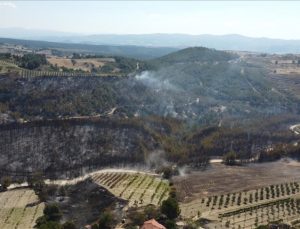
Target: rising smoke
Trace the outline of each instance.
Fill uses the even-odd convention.
[[[147,167],[152,168],[157,168],[167,166],[170,164],[166,161],[165,156],[165,152],[162,150],[157,150],[153,151],[145,157],[145,162],[147,166]]]
[[[159,90],[165,90],[178,91],[178,88],[174,85],[167,79],[163,79],[158,75],[161,75],[157,72],[149,71],[144,71],[134,77],[136,78],[135,79],[142,82],[145,85],[154,89]]]
[[[154,105],[156,105],[158,110],[161,115],[165,116],[178,117],[179,115],[176,110],[176,96],[173,95],[180,93],[179,92],[178,88],[174,85],[168,80],[160,76],[160,73],[156,72],[145,71],[135,76],[135,79],[152,90],[155,95],[158,99],[158,103]]]

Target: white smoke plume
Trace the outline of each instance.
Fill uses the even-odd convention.
[[[145,160],[147,167],[152,168],[157,168],[169,165],[169,164],[165,159],[165,152],[162,150],[154,150],[156,151],[152,151],[149,155],[148,153],[147,158],[145,158]]]
[[[135,78],[138,82],[139,81],[146,86],[152,89],[156,93],[159,98],[159,108],[164,116],[168,116],[169,115],[173,117],[177,117],[178,115],[175,108],[175,103],[173,95],[180,92],[176,86],[172,84],[169,80],[165,79],[157,72],[155,72],[145,71],[141,73],[136,75]]]
[[[136,75],[135,78],[136,79],[143,82],[143,84],[144,84],[155,89],[162,90],[160,89],[169,90],[174,90],[172,91],[178,90],[174,85],[169,82],[169,80],[165,79],[161,79],[158,75],[160,74],[156,72],[146,71],[144,71],[139,74]]]

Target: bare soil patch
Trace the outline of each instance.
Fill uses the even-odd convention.
[[[178,191],[183,202],[188,202],[192,200],[209,196],[242,191],[245,191],[262,187],[273,184],[281,183],[289,181],[300,181],[300,163],[293,160],[279,160],[281,161],[258,164],[252,164],[245,166],[226,166],[222,164],[214,164],[204,171],[192,171],[191,173],[184,176],[178,176],[173,178],[174,183]]]

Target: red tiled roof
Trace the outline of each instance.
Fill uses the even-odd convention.
[[[159,224],[155,219],[151,219],[151,220],[144,222],[143,227],[142,225],[141,229],[166,229],[163,225]]]

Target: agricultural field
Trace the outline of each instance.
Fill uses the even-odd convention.
[[[256,65],[261,66],[268,70],[269,74],[268,75],[268,79],[270,79],[274,85],[273,89],[279,93],[284,94],[283,92],[290,93],[299,98],[300,98],[300,55],[293,55],[293,57],[286,57],[278,55],[269,55],[264,57],[257,55],[245,55],[241,58],[248,62]]]
[[[193,171],[183,176],[178,176],[173,178],[173,181],[179,193],[181,200],[185,202],[189,202],[201,198],[209,196],[227,194],[225,193],[236,192],[264,187],[273,184],[284,183],[288,181],[300,181],[300,163],[294,160],[287,159],[283,159],[279,161],[266,163],[256,163],[243,166],[226,166],[220,163],[214,163],[204,171]]]
[[[206,171],[188,174],[184,177],[175,177],[174,181],[181,198],[181,214],[183,218],[205,218],[211,221],[207,226],[210,228],[254,228],[259,225],[274,221],[281,220],[286,223],[297,224],[300,217],[300,164],[294,161],[285,162],[280,160],[279,162],[265,163],[262,165],[254,165],[239,167],[230,167],[219,164],[213,166]]]
[[[44,207],[44,203],[39,203],[38,199],[33,190],[26,188],[19,189],[15,189],[0,193],[0,229],[30,229],[34,227],[36,219],[41,216],[42,216]]]
[[[21,70],[18,66],[13,63],[8,62],[1,60],[0,61],[0,74],[3,74],[11,72],[20,72]]]
[[[81,70],[87,72],[91,72],[93,68],[100,68],[107,64],[108,63],[114,63],[116,59],[112,58],[95,58],[75,59],[67,58],[51,56],[47,58],[47,61],[54,66],[61,67],[59,68],[64,67],[70,69],[77,70]]]
[[[299,182],[291,182],[289,183],[285,183],[267,186],[258,189],[234,193],[229,193],[207,197],[195,202],[181,205],[182,216],[188,218],[192,216],[197,217],[202,217],[210,219],[214,221],[210,226],[213,228],[222,228],[226,227],[235,228],[253,228],[260,224],[265,224],[280,219],[287,222],[300,218],[300,195]]]
[[[77,178],[70,180],[56,180],[54,181],[46,180],[46,184],[53,184],[62,186],[67,185],[74,185],[80,182],[90,178],[94,181],[93,182],[105,188],[115,196],[123,199],[128,201],[128,207],[135,206],[145,206],[150,204],[158,205],[169,196],[169,185],[168,181],[163,179],[159,176],[155,174],[143,172],[138,172],[133,170],[113,169],[107,169],[88,174],[82,177]]]
[[[47,66],[44,71],[43,69],[40,70],[30,70],[19,67],[14,63],[9,62],[1,60],[0,61],[0,74],[10,74],[14,76],[18,76],[23,78],[40,77],[45,77],[49,76],[54,77],[68,77],[81,76],[85,77],[94,76],[110,76],[113,72],[107,73],[102,73],[96,72],[98,73],[92,73],[88,70],[84,70],[84,72],[73,72],[59,71],[49,70]],[[121,75],[123,75],[119,73],[119,70],[116,70],[113,74],[117,76]],[[105,59],[109,59],[111,58],[107,58]]]
[[[102,172],[91,175],[94,182],[104,187],[116,196],[126,200],[128,200],[128,206],[144,206],[150,204],[159,205],[162,201],[168,197],[168,192],[169,188],[168,181],[164,180],[157,176],[145,173],[131,172],[120,172],[117,171],[113,172]]]
[[[285,75],[291,75],[300,74],[300,60],[274,60],[272,61],[273,65],[273,68],[276,74]]]
[[[284,76],[296,74],[300,74],[300,56],[295,54],[296,55],[289,55],[291,56],[283,55],[267,55],[243,53],[239,53],[242,59],[247,61],[247,62],[256,64],[257,65],[262,65],[272,73]]]

